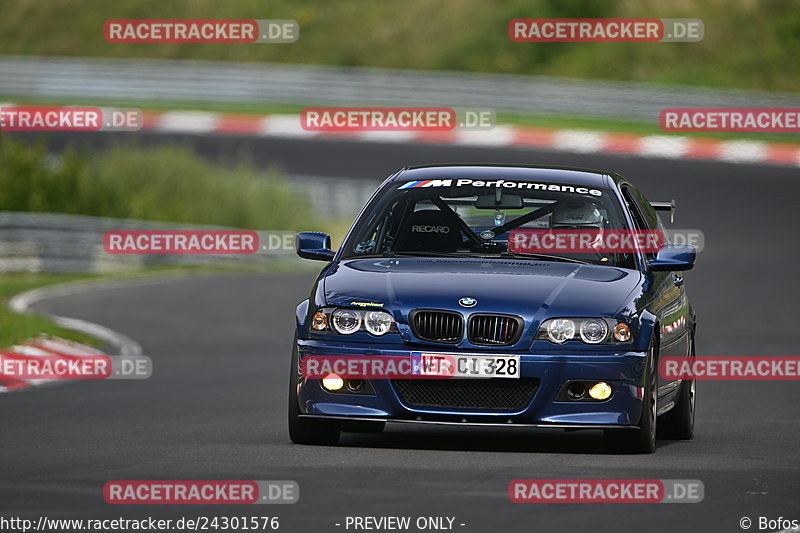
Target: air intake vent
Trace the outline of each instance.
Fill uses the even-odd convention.
[[[470,343],[475,345],[492,346],[509,346],[516,343],[521,335],[523,327],[523,320],[519,317],[506,315],[486,314],[476,314],[471,316],[469,321],[468,336]]]
[[[424,379],[392,380],[393,385],[403,403],[411,407],[450,409],[466,409],[520,411],[530,403],[539,385],[539,380],[535,378],[507,379],[500,378],[491,379]]]
[[[461,339],[463,335],[463,318],[461,314],[455,312],[427,310],[416,310],[411,312],[410,317],[410,322],[414,336],[425,341],[453,344],[458,343]]]

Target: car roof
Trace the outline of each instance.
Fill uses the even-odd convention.
[[[611,183],[608,179],[612,174],[602,171],[588,169],[550,166],[538,166],[487,164],[448,164],[446,165],[434,165],[407,167],[395,174],[391,181],[455,178],[484,179],[530,180],[545,181],[553,183],[582,185],[600,187],[607,186]]]

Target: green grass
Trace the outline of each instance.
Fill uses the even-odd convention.
[[[58,327],[46,317],[38,314],[22,314],[11,311],[7,306],[8,300],[16,294],[41,287],[59,283],[97,278],[99,276],[86,274],[5,274],[0,277],[0,335],[0,350],[41,334],[57,336],[90,345],[98,345],[98,341],[93,337],[77,332]]]
[[[162,145],[152,148],[133,145],[118,145],[92,155],[78,147],[68,149],[55,160],[43,142],[33,145],[9,136],[0,136],[0,211],[18,211],[64,213],[168,222],[216,225],[263,230],[316,229],[306,199],[292,192],[280,176],[273,172],[258,172],[252,165],[242,164],[229,168],[209,163],[195,155],[189,147]],[[59,336],[89,344],[97,343],[93,338],[58,327],[45,317],[33,314],[16,314],[6,307],[8,298],[17,293],[42,286],[69,281],[108,278],[104,276],[88,274],[2,274],[0,280],[0,349],[43,333]],[[320,266],[297,261],[270,260],[243,266],[210,268],[151,268],[114,275],[113,279],[150,274],[229,272],[294,272]]]
[[[198,156],[186,145],[160,145],[153,147],[120,144],[92,154],[85,148],[75,147],[64,150],[56,161],[49,154],[44,140],[34,145],[6,136],[0,136],[0,210],[63,213],[168,222],[217,225],[260,230],[290,230],[310,225],[311,217],[307,199],[291,190],[286,182],[275,172],[258,172],[252,164],[238,163],[231,168],[209,163]]]
[[[231,267],[224,266],[180,267],[171,266],[159,267],[149,267],[145,269],[113,274],[94,274],[86,273],[64,274],[40,273],[17,273],[0,275],[0,350],[42,334],[56,336],[92,346],[100,346],[100,340],[82,333],[62,328],[53,323],[48,317],[34,313],[16,313],[8,308],[8,301],[15,295],[38,288],[65,283],[101,281],[125,281],[146,280],[151,278],[180,277],[219,274],[251,275],[268,273],[281,274],[306,272],[310,274],[321,269],[322,263],[311,261],[265,261],[263,264]]]
[[[117,0],[109,3],[92,0],[19,0],[4,3],[0,26],[0,49],[6,54],[67,56],[138,57],[300,63],[514,73],[721,87],[733,87],[792,92],[800,91],[800,11],[795,0],[682,0],[674,2],[651,0],[609,2],[582,0],[405,0],[401,1],[339,0],[333,3],[322,0],[174,0]],[[300,40],[290,44],[109,44],[102,37],[103,22],[112,19],[163,18],[288,18],[300,22]],[[511,18],[540,18],[627,17],[699,18],[705,22],[705,39],[697,43],[514,43],[507,36],[507,25]]]

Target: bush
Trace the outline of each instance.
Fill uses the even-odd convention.
[[[292,229],[308,225],[310,208],[303,196],[291,190],[285,181],[275,172],[260,173],[251,165],[242,164],[232,169],[209,163],[195,155],[187,146],[171,145],[149,148],[119,144],[103,152],[90,154],[83,149],[69,148],[56,157],[49,154],[43,141],[32,146],[8,136],[0,136],[0,210],[63,213],[157,221],[217,225],[264,230]]]

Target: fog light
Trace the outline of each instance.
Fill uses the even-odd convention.
[[[592,386],[589,390],[589,394],[593,399],[598,400],[605,400],[609,398],[612,393],[612,389],[610,385],[604,382],[599,382]]]
[[[332,391],[336,391],[340,390],[344,386],[344,382],[342,378],[338,375],[332,373],[325,376],[322,380],[322,384],[325,389]]]

